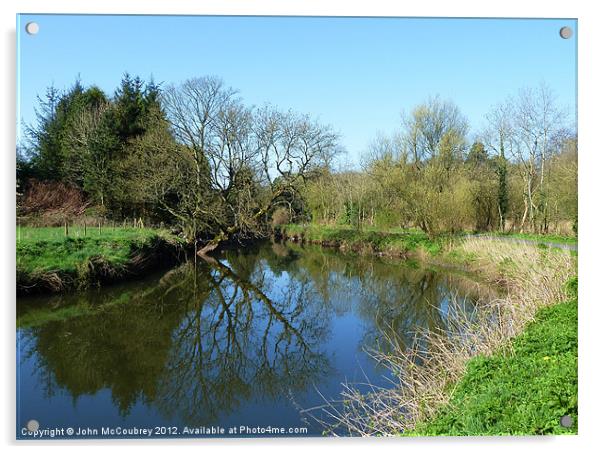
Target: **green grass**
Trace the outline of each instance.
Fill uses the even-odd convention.
[[[499,236],[520,239],[545,242],[550,243],[554,243],[572,245],[577,244],[578,240],[576,236],[569,236],[553,234],[544,234],[522,233],[512,233],[492,232],[491,235],[495,236]]]
[[[394,229],[383,231],[367,228],[359,230],[344,226],[328,226],[315,224],[303,225],[292,224],[281,227],[281,232],[286,236],[301,236],[305,241],[335,245],[343,249],[347,249],[357,252],[363,251],[376,252],[395,255],[415,251],[420,249],[432,254],[438,254],[449,237],[442,236],[435,238],[430,238],[420,230],[408,230]]]
[[[17,232],[16,255],[18,289],[41,284],[43,280],[57,279],[72,285],[85,286],[86,282],[94,279],[94,265],[101,264],[105,269],[100,272],[107,272],[107,267],[116,271],[123,270],[130,262],[135,253],[166,244],[182,245],[183,241],[164,230],[124,228],[107,228],[100,232],[96,229],[88,229],[84,237],[83,228],[70,230],[69,236],[65,236],[63,228],[44,228],[18,227]]]
[[[120,239],[132,239],[147,238],[167,231],[147,228],[142,229],[138,228],[104,227],[100,230],[96,227],[87,227],[85,230],[83,226],[69,226],[69,236],[66,236],[64,227],[26,227],[18,226],[16,231],[17,239],[17,243],[36,241],[62,241],[66,239],[93,238],[105,240]]]
[[[129,260],[132,250],[143,245],[153,238],[168,234],[159,230],[125,228],[107,229],[102,232],[88,230],[87,236],[83,237],[83,228],[80,236],[75,233],[65,236],[63,228],[41,228],[21,227],[17,232],[17,267],[27,272],[42,271],[46,272],[55,271],[75,272],[80,264],[92,257],[102,257],[110,263],[117,265],[123,265]]]
[[[479,356],[468,362],[465,376],[452,392],[450,403],[432,420],[418,425],[416,429],[407,435],[413,436],[436,435],[488,435],[567,434],[577,434],[577,278],[569,283],[571,297],[568,301],[542,309],[522,334],[513,340],[508,353],[499,353],[489,357]],[[575,423],[572,428],[564,428],[558,423],[563,415],[570,415]]]

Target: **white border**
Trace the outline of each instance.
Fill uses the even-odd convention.
[[[2,376],[0,421],[1,441],[11,449],[15,448],[15,332],[14,328],[15,246],[14,222],[15,114],[15,13],[196,14],[384,16],[505,17],[550,17],[579,18],[579,129],[580,151],[579,174],[580,239],[579,380],[579,437],[460,438],[344,440],[314,439],[159,441],[146,442],[130,441],[18,443],[22,449],[64,452],[69,449],[92,451],[138,449],[153,452],[164,452],[168,445],[197,452],[203,450],[267,452],[305,452],[320,449],[341,449],[357,452],[368,450],[439,452],[505,452],[518,449],[551,452],[587,451],[589,447],[602,444],[596,438],[600,413],[599,352],[602,314],[597,272],[601,255],[600,214],[601,177],[600,109],[602,105],[599,86],[602,79],[599,56],[601,52],[600,16],[596,14],[594,1],[549,1],[501,0],[494,2],[463,0],[446,1],[424,0],[409,2],[322,0],[263,0],[219,0],[193,2],[185,0],[108,0],[82,1],[4,0],[0,3],[2,28],[2,55],[0,75],[2,91],[0,113],[2,192],[0,211],[3,215],[1,287],[3,291]]]

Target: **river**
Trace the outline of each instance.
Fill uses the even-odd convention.
[[[302,410],[337,401],[345,382],[369,389],[365,382],[376,386],[393,386],[394,380],[368,353],[371,349],[387,349],[385,338],[392,336],[406,345],[413,341],[418,328],[444,327],[454,311],[472,311],[484,287],[467,276],[446,270],[426,269],[412,262],[362,256],[350,256],[313,246],[305,247],[268,242],[238,250],[230,249],[216,255],[216,263],[186,263],[132,282],[66,295],[18,298],[17,369],[17,438],[30,438],[22,429],[31,419],[38,421],[41,429],[59,429],[51,434],[56,438],[70,438],[65,428],[72,428],[75,437],[146,437],[145,429],[151,430],[151,436],[176,436],[321,435],[325,428],[313,418],[329,420],[319,409],[308,413]],[[40,436],[51,438],[50,430]]]

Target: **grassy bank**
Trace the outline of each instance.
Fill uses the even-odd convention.
[[[570,296],[568,301],[539,310],[533,321],[529,323],[524,332],[513,340],[508,349],[489,356],[480,355],[468,361],[465,375],[454,388],[448,404],[431,420],[420,423],[409,435],[419,436],[428,435],[491,435],[550,434],[577,433],[577,280],[573,279],[570,286]],[[570,415],[575,423],[572,427],[565,428],[558,423],[564,415]]]
[[[394,228],[385,230],[372,227],[366,227],[360,230],[347,226],[331,226],[316,224],[299,225],[294,223],[276,228],[276,235],[292,241],[318,244],[328,247],[336,247],[344,251],[350,251],[360,253],[375,253],[399,257],[420,253],[435,255],[446,249],[451,250],[454,243],[466,235],[470,236],[473,234],[441,235],[430,237],[420,230]],[[577,237],[551,234],[511,233],[489,232],[481,236],[496,238],[495,237],[532,241],[536,243],[566,245],[573,246],[577,244]]]
[[[448,236],[440,236],[432,239],[419,230],[401,230],[397,229],[385,231],[365,228],[361,230],[338,226],[334,227],[314,224],[304,225],[291,224],[279,227],[277,235],[292,241],[319,244],[326,247],[335,247],[343,251],[349,251],[358,253],[377,254],[400,257],[405,257],[412,254],[425,253],[432,255],[439,254],[452,239]]]
[[[474,314],[453,311],[455,318],[448,320],[446,330],[417,332],[416,339],[428,339],[428,349],[419,343],[408,348],[399,346],[393,339],[386,355],[376,351],[371,353],[399,379],[398,386],[391,389],[377,389],[369,393],[361,392],[349,385],[342,394],[343,408],[332,406],[328,408],[329,417],[355,435],[393,435],[401,433],[417,435],[450,434],[454,435],[572,433],[576,428],[564,429],[558,425],[560,417],[569,414],[576,420],[576,338],[576,281],[570,290],[565,283],[576,273],[576,256],[573,251],[487,238],[442,237],[432,239],[418,232],[399,232],[391,233],[311,226],[287,226],[282,229],[282,236],[293,241],[314,243],[360,253],[375,253],[420,258],[426,263],[458,267],[477,274],[487,282],[505,288],[504,295],[492,301],[480,301]],[[461,306],[463,301],[450,302]]]
[[[59,292],[76,288],[80,289],[106,282],[117,281],[160,266],[175,263],[184,246],[183,241],[165,231],[149,229],[117,228],[100,231],[96,229],[89,229],[84,237],[83,232],[72,230],[68,237],[62,228],[36,228],[20,227],[17,231],[16,259],[17,265],[17,293]]]

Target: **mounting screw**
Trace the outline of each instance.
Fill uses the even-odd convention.
[[[572,29],[570,27],[566,26],[565,26],[561,28],[559,32],[560,36],[564,39],[568,39],[572,37],[573,33]]]
[[[28,421],[26,427],[29,432],[34,432],[38,430],[40,426],[39,422],[37,420],[31,419],[33,420]]]
[[[560,424],[562,427],[569,428],[573,426],[573,420],[571,416],[569,415],[564,415],[560,420]]]

